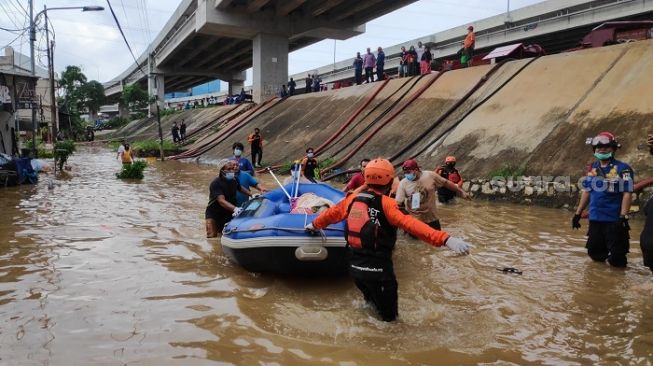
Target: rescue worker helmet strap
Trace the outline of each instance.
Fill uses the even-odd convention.
[[[364,176],[366,184],[381,185],[386,185],[392,182],[395,176],[394,171],[394,167],[388,160],[384,159],[375,159],[370,161],[364,170]]]

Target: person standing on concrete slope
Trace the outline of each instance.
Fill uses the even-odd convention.
[[[307,179],[313,183],[317,183],[316,178],[315,170],[319,168],[318,162],[314,156],[314,152],[313,148],[306,148],[306,156],[302,159],[301,164],[301,176]]]
[[[171,132],[173,140],[174,143],[178,143],[180,142],[179,129],[177,122],[174,122],[172,127]]]
[[[279,92],[279,97],[283,99],[288,97],[288,93],[286,89],[286,86],[287,85],[283,84]]]
[[[355,71],[355,80],[357,85],[360,85],[362,82],[363,58],[360,56],[360,52],[357,52],[355,58],[353,62],[353,66]]]
[[[408,75],[410,76],[414,76],[418,75],[418,70],[417,65],[418,61],[417,57],[417,53],[415,50],[414,46],[411,45],[409,49],[407,58],[408,62]]]
[[[425,51],[424,47],[421,41],[418,41],[418,44],[416,49],[415,49],[417,56],[417,60],[418,64],[420,62]]]
[[[295,92],[296,84],[296,83],[291,76],[289,83],[288,81],[288,90],[289,96],[293,96]]]
[[[365,184],[364,174],[364,170],[366,166],[371,160],[366,158],[360,161],[360,171],[353,175],[347,184],[343,189],[344,192],[348,192],[353,191]]]
[[[432,55],[429,47],[425,47],[425,51],[424,52],[420,58],[420,71],[422,75],[426,75],[431,73],[431,69]]]
[[[187,126],[185,122],[185,119],[182,119],[179,130],[180,134],[180,141],[181,143],[185,143],[186,134]]]
[[[438,188],[445,187],[455,192],[461,197],[465,199],[470,199],[470,196],[459,187],[452,182],[440,176],[432,171],[422,171],[416,161],[411,159],[404,162],[402,168],[405,177],[400,182],[397,191],[395,199],[400,207],[404,207],[406,211],[431,227],[437,230],[441,230],[441,225],[437,215],[436,198],[436,191]]]
[[[322,80],[319,76],[318,74],[314,74],[313,79],[313,88],[314,92],[317,92],[321,91],[321,86]]]
[[[308,74],[305,80],[305,93],[310,93],[312,89],[312,82],[313,84],[312,78],[310,74]]]
[[[645,225],[640,235],[640,245],[642,252],[644,265],[648,267],[653,272],[653,198],[650,198],[644,206],[644,210],[646,217]],[[653,185],[653,176],[635,185],[634,191],[639,191],[649,186]],[[653,155],[653,135],[649,134],[648,136],[647,143],[651,155]]]
[[[263,143],[263,139],[260,133],[260,128],[255,128],[253,133],[248,136],[248,143],[250,144],[251,150],[252,163],[256,167],[261,168],[261,162],[263,153],[262,149]]]
[[[364,66],[365,71],[366,83],[374,82],[374,79],[373,70],[376,63],[376,59],[374,55],[374,54],[371,53],[371,50],[368,46],[367,51],[367,53],[365,54],[363,58]]]
[[[252,164],[251,164],[249,160],[242,156],[244,150],[244,146],[241,142],[237,142],[232,145],[233,155],[231,159],[238,163],[240,171],[246,172],[253,176],[255,175],[254,168]]]
[[[582,182],[582,191],[576,212],[572,219],[572,228],[578,230],[581,226],[580,221],[583,210],[589,205],[589,226],[586,247],[590,258],[595,261],[602,262],[608,261],[612,267],[626,267],[629,248],[629,219],[628,215],[631,204],[633,188],[634,172],[630,166],[614,158],[616,150],[621,146],[611,132],[602,132],[590,140],[594,155],[597,160],[590,165],[586,176]]]
[[[475,42],[475,35],[473,26],[469,25],[467,29],[468,31],[467,35],[464,40],[463,45],[463,56],[461,59],[461,63],[466,67],[472,66],[472,58],[474,54]]]
[[[240,171],[239,166],[236,169],[236,178],[241,187],[251,192],[251,187],[256,188],[259,192],[264,193],[268,190],[261,186],[257,179],[250,175],[249,173]],[[245,195],[240,191],[236,191],[236,206],[241,207],[243,203],[247,202],[249,199],[249,195]],[[235,165],[238,166],[238,164]]]
[[[400,58],[399,74],[401,78],[402,77],[408,76],[408,53],[405,48],[404,46],[401,47]]]
[[[396,241],[398,227],[412,234],[429,244],[437,247],[446,246],[458,254],[468,254],[470,245],[461,239],[451,237],[445,232],[436,230],[414,218],[401,212],[394,200],[387,196],[394,178],[394,166],[386,159],[373,159],[366,167],[364,173],[366,189],[348,196],[336,205],[324,211],[311,223],[304,228],[308,231],[313,232],[343,220],[347,220],[345,236],[349,253],[349,273],[366,301],[372,303],[383,321],[394,321],[398,315],[398,285],[394,271],[392,257]]]
[[[237,200],[236,193],[240,192],[249,197],[250,193],[247,189],[242,188],[236,178],[236,172],[238,168],[238,163],[223,158],[218,164],[219,175],[211,183],[209,187],[209,200],[205,212],[205,222],[207,238],[217,237],[222,231],[226,223],[230,221],[233,216],[237,216],[241,209],[236,206]]]
[[[381,81],[385,79],[384,73],[384,69],[385,55],[381,46],[377,48],[376,69],[377,77],[377,81]]]
[[[463,184],[463,180],[461,175],[459,171],[455,168],[456,162],[455,156],[447,156],[445,159],[445,164],[444,164],[436,169],[435,172],[442,177],[450,181],[460,188],[462,189]],[[444,187],[440,187],[437,192],[438,196],[438,201],[441,203],[447,203],[452,200],[456,196],[456,192]]]

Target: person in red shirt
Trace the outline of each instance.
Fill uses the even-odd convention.
[[[356,190],[359,187],[365,184],[365,180],[363,174],[363,172],[366,166],[371,160],[366,158],[361,160],[360,165],[360,172],[354,174],[347,184],[343,189],[344,192],[348,192]]]
[[[346,219],[348,224],[345,236],[349,250],[349,271],[365,300],[372,303],[383,320],[388,322],[395,320],[398,314],[397,294],[398,286],[393,267],[392,255],[396,240],[398,227],[412,234],[433,246],[446,246],[458,254],[466,254],[469,250],[470,245],[461,239],[451,237],[446,232],[434,229],[419,220],[401,212],[396,201],[387,195],[392,186],[395,174],[393,165],[386,159],[374,159],[365,167],[364,174],[366,188],[357,193],[349,195],[335,206],[324,211],[312,222],[304,227],[310,233]]]

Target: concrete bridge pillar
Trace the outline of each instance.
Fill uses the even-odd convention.
[[[276,95],[280,89],[282,85],[287,83],[288,77],[288,55],[289,49],[287,37],[262,33],[258,33],[253,40],[253,83],[254,87],[253,96],[254,102],[260,103]]]
[[[229,95],[234,95],[239,94],[244,87],[244,85],[246,78],[246,74],[244,71],[235,74],[231,76],[231,77],[228,81],[227,79],[228,85],[228,89]]]

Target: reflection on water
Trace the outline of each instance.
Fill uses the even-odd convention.
[[[113,178],[119,167],[114,154],[104,148],[83,148],[70,160],[74,170],[68,176],[55,179],[53,188],[48,190],[47,176],[36,186],[0,190],[0,358],[2,364],[104,365],[125,363],[156,364],[206,364],[215,361],[246,365],[264,363],[295,364],[516,364],[650,364],[653,357],[653,293],[640,288],[651,281],[650,271],[642,266],[638,242],[631,242],[630,267],[625,271],[590,262],[585,253],[583,234],[569,230],[569,212],[539,208],[475,202],[441,207],[443,228],[476,244],[472,256],[456,257],[448,251],[402,237],[394,256],[399,284],[400,320],[392,325],[379,321],[347,278],[307,279],[248,273],[228,262],[217,241],[204,239],[203,215],[212,169],[178,162],[153,163],[142,182],[124,182]],[[522,270],[524,275],[506,274],[495,269],[508,266]],[[642,223],[633,220],[633,233],[639,233]],[[273,180],[262,177],[268,187],[273,187]]]

